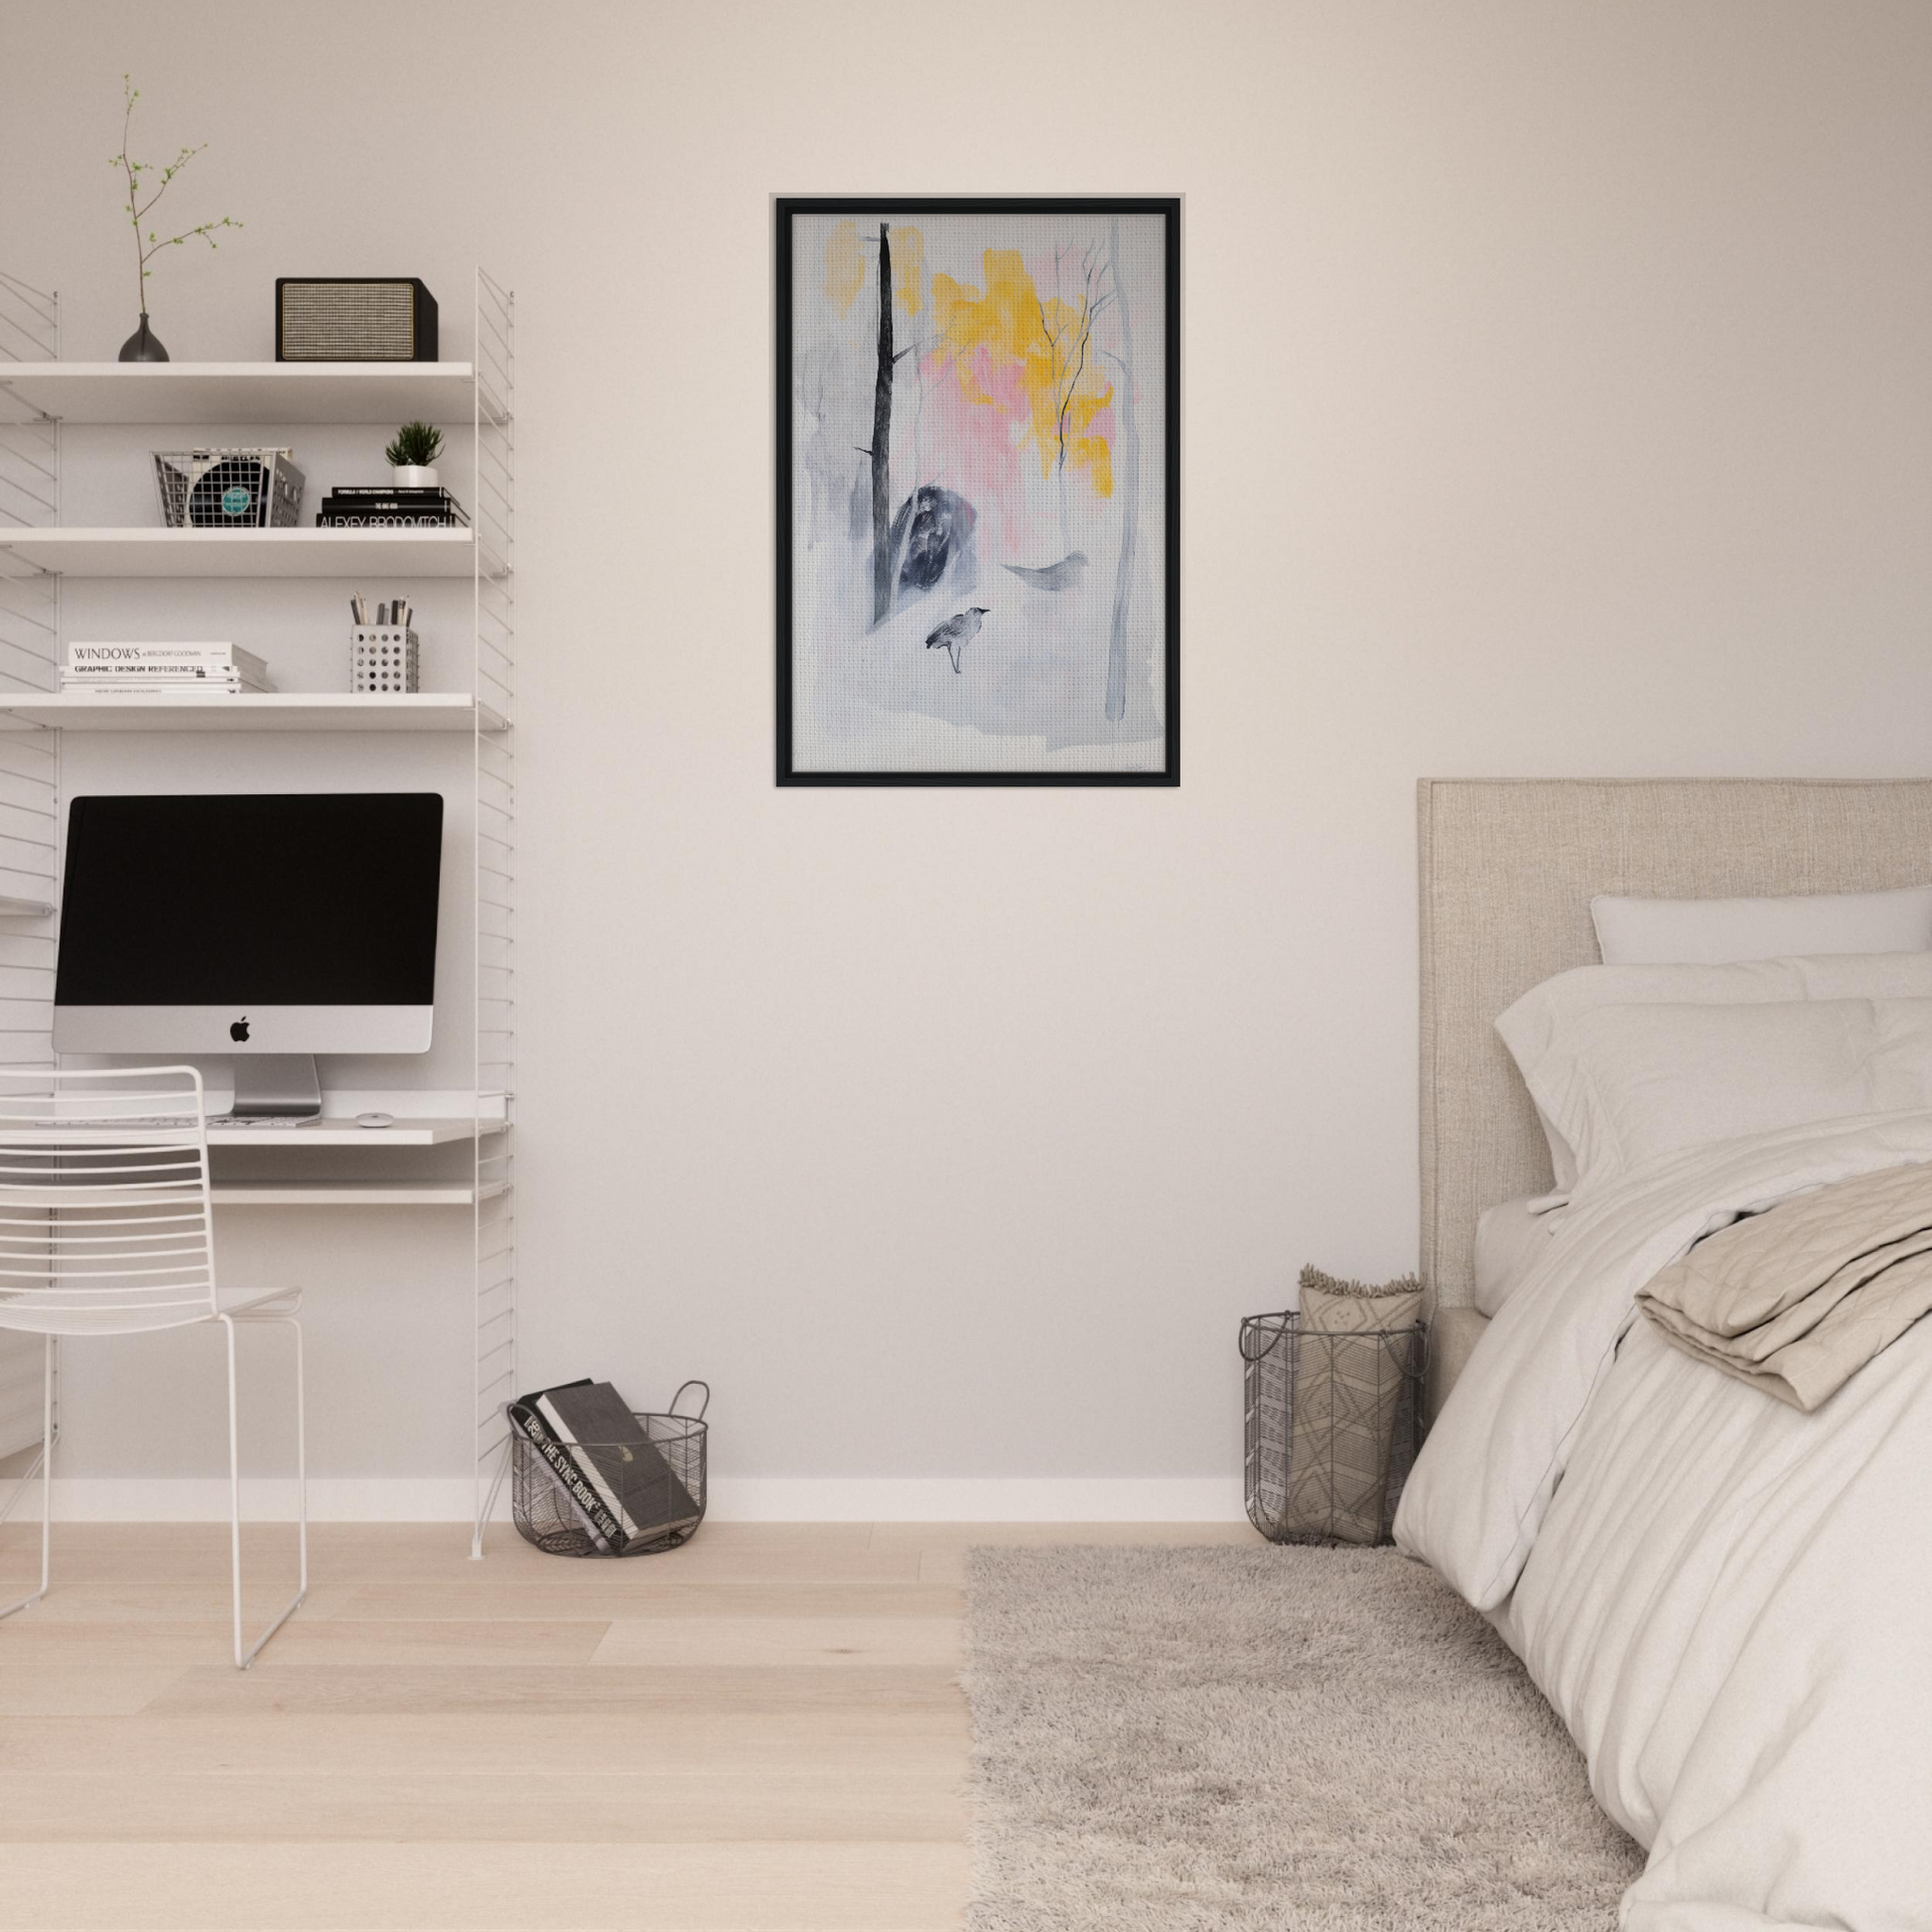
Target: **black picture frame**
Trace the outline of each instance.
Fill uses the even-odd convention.
[[[1180,773],[1179,615],[1180,603],[1180,206],[1179,197],[776,197],[775,211],[776,783],[781,786],[984,785],[1178,786]],[[1162,665],[1166,757],[1161,768],[1144,771],[1060,770],[800,770],[793,764],[793,222],[799,216],[1055,213],[1160,215],[1164,223],[1165,385],[1162,524],[1165,549]]]

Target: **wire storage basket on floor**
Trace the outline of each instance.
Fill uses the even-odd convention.
[[[511,1499],[514,1524],[525,1540],[550,1554],[569,1557],[631,1556],[659,1553],[680,1547],[696,1532],[706,1510],[709,1386],[692,1380],[678,1389],[667,1412],[632,1412],[646,1444],[564,1444],[567,1473],[595,1481],[597,1492],[581,1503],[542,1449],[511,1423]],[[677,1406],[694,1387],[704,1392],[697,1415],[678,1415]],[[616,1538],[606,1534],[614,1517],[621,1528]]]
[[[1244,1317],[1240,1333],[1245,1395],[1245,1493],[1248,1518],[1271,1542],[1304,1544],[1388,1543],[1402,1487],[1421,1445],[1426,1327],[1319,1334],[1304,1329],[1296,1310]]]

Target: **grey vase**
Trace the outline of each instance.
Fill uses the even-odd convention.
[[[151,331],[147,312],[143,311],[140,316],[139,328],[120,347],[118,359],[123,362],[168,362],[170,358],[167,350]]]

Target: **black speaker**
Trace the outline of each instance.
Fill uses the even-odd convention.
[[[422,280],[414,278],[278,278],[276,284],[276,360],[281,361],[435,361],[438,357],[438,307]]]

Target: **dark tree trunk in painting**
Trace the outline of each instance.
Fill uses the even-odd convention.
[[[1121,266],[1118,217],[1111,222],[1110,254],[1114,294],[1119,316],[1123,347],[1120,420],[1121,444],[1122,533],[1113,604],[1105,694],[1105,717],[1116,724],[1124,718],[1126,708],[1127,626],[1140,507],[1140,444],[1135,405],[1135,371],[1130,313]]]
[[[880,298],[875,408],[871,456],[874,603],[874,624],[884,621],[893,603],[890,466],[894,369],[894,336],[889,225],[881,222],[879,244],[879,280]]]

